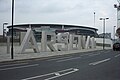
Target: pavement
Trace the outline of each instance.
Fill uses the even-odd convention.
[[[78,50],[64,51],[53,52],[49,51],[45,52],[35,53],[31,50],[29,49],[25,51],[27,52],[20,54],[19,51],[19,46],[14,46],[14,59],[11,59],[11,54],[9,53],[8,55],[6,46],[0,46],[0,62],[11,61],[21,60],[28,59],[43,58],[50,57],[51,56],[55,56],[69,54],[78,53],[83,52],[94,51],[103,49],[99,47],[98,47],[94,49],[86,49]],[[107,49],[109,49],[108,47]]]

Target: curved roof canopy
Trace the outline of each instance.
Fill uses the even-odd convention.
[[[75,27],[80,28],[91,29],[97,31],[98,31],[98,29],[84,26],[72,25],[58,24],[16,24],[18,25],[13,25],[14,29],[15,27],[26,28],[27,28],[31,25],[32,28],[38,28],[42,26],[52,26],[54,28],[63,26],[66,27],[70,27],[68,28],[72,27],[71,28]],[[11,26],[7,26],[7,28],[11,28],[13,26],[9,25]]]

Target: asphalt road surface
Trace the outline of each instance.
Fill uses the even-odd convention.
[[[102,50],[100,51],[96,51],[81,53],[72,54],[60,56],[56,56],[52,57],[38,59],[30,60],[16,61],[12,62],[0,63],[0,80],[120,80],[120,52],[118,51],[106,50]]]

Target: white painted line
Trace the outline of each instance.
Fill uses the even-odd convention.
[[[59,75],[52,77],[45,79],[43,80],[49,80],[53,79],[66,75],[73,73],[79,70],[80,69],[73,69],[73,71],[67,72],[60,75]]]
[[[70,57],[61,57],[63,58],[58,58],[47,60],[48,61],[60,60],[61,59],[72,58]]]
[[[119,54],[114,57],[119,57],[120,55],[120,54]]]
[[[56,71],[55,75],[58,76],[61,74],[57,72]]]
[[[82,55],[79,56],[84,56],[89,55],[87,56],[92,55],[98,55],[102,53],[94,53],[90,52],[92,53],[86,53]]]
[[[51,75],[54,74],[61,72],[72,70],[74,68],[70,68],[68,69],[63,70],[56,72],[54,72],[46,74],[36,76],[23,79],[21,80],[29,80],[38,78]]]
[[[91,54],[87,56],[95,56],[101,54],[99,53],[97,54]]]
[[[15,66],[28,64],[29,63],[21,63],[17,64],[5,65],[0,66],[0,68],[3,67],[8,67]]]
[[[88,64],[90,65],[95,65],[105,62],[110,60],[110,58],[105,59],[100,61],[98,61],[91,63]]]
[[[82,55],[79,56],[84,56],[89,55],[94,53],[86,53]]]
[[[61,60],[55,62],[62,62],[72,60],[82,58],[80,57],[74,57],[76,58],[72,58]]]
[[[29,65],[16,67],[7,68],[1,69],[0,70],[1,71],[9,70],[13,69],[24,68],[29,67],[38,66],[40,64],[32,64],[34,65]]]
[[[59,76],[63,75],[62,76],[64,75],[62,74],[60,74],[61,72],[67,72],[67,74],[66,73],[65,73],[64,73],[65,76],[65,74],[67,75],[69,72],[70,75],[70,73],[78,71],[79,69],[70,68],[68,69],[67,69],[59,71],[46,74],[36,76],[23,79],[21,80],[30,80],[43,77],[46,77],[50,75],[56,75],[54,77],[57,76],[61,77]],[[49,79],[51,78],[48,78],[45,80]],[[53,78],[53,77],[52,77],[52,78]]]

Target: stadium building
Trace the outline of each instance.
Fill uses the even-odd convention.
[[[56,34],[60,33],[69,32],[69,34],[81,35],[88,36],[88,35],[92,37],[93,35],[93,37],[97,37],[99,35],[97,33],[98,29],[84,26],[75,25],[71,25],[57,24],[17,24],[19,25],[14,25],[13,27],[14,37],[14,38],[19,40],[21,42],[27,30],[27,28],[30,28],[31,27],[34,33],[34,35],[37,41],[40,41],[41,39],[41,33],[43,29],[46,29],[48,31],[52,31],[56,33]],[[9,26],[7,27],[9,30],[7,34],[11,34],[11,30],[12,32],[11,28],[12,26]]]

